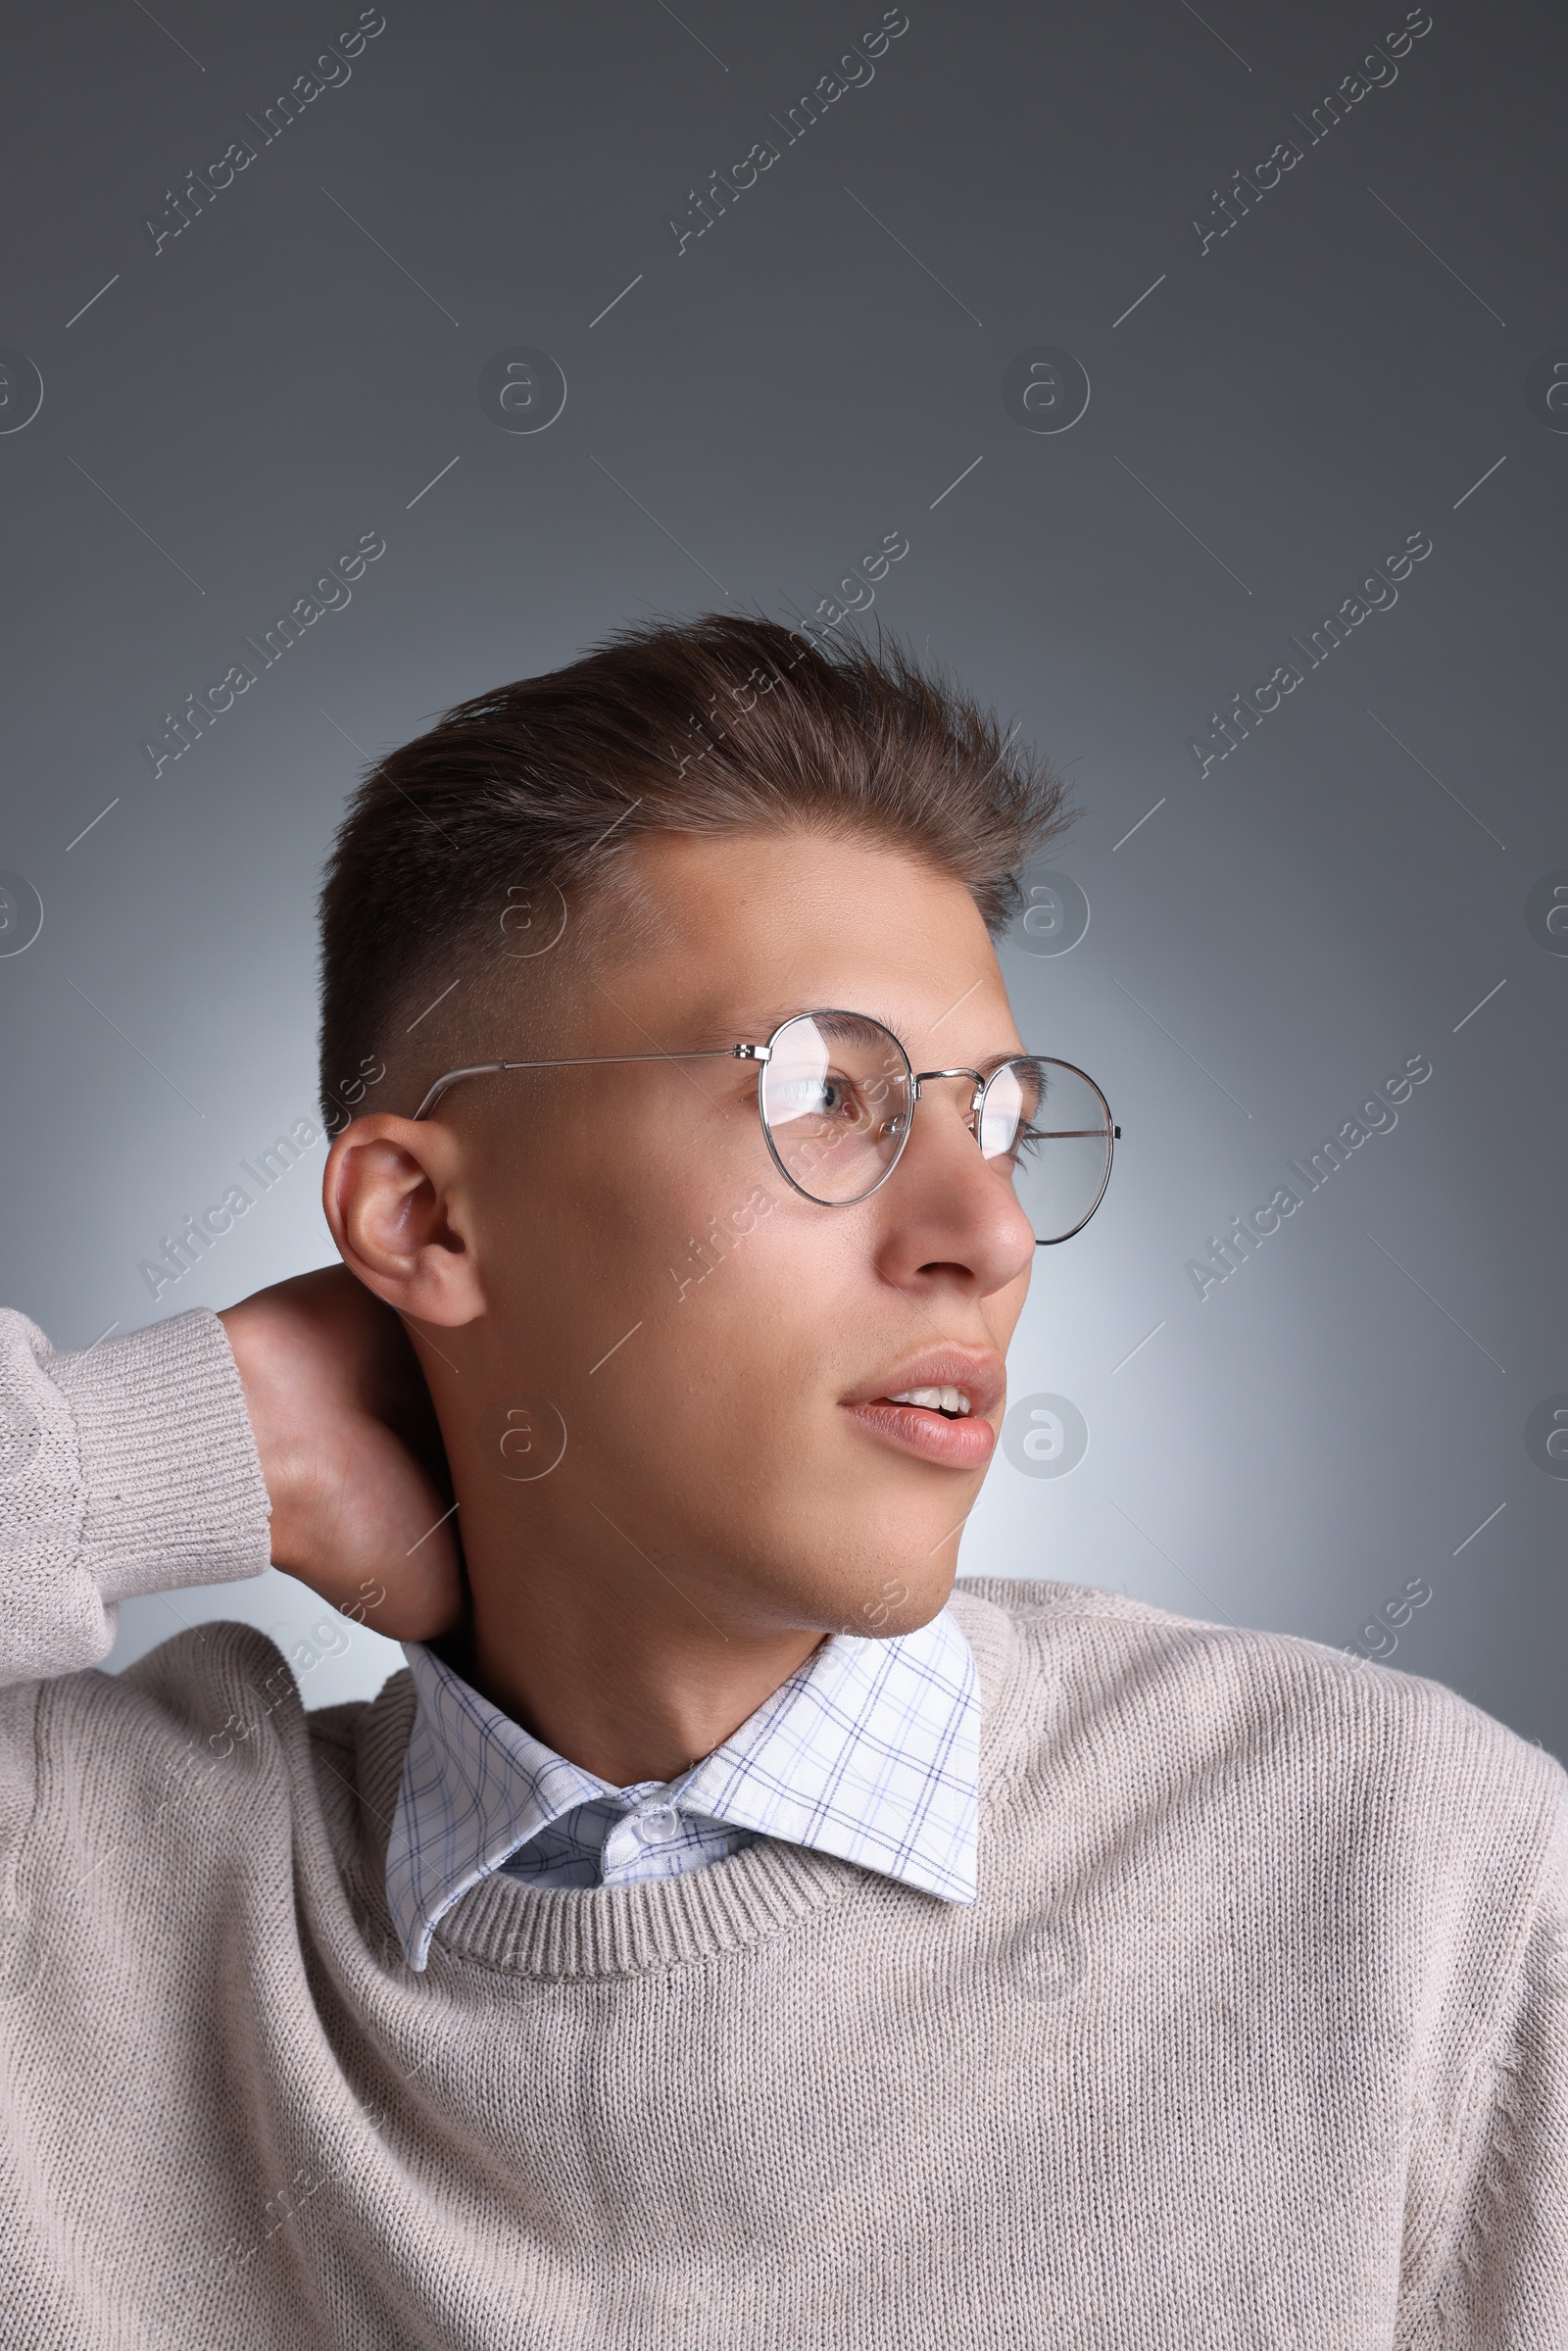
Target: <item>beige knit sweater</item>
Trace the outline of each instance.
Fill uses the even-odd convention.
[[[0,1315],[2,1619],[0,1713],[0,2344],[76,2351],[402,2351],[406,2345],[539,2351],[1562,2351],[1568,2332],[1568,1786],[1558,1765],[1449,1691],[1298,1640],[1222,1629],[1070,1584],[967,1584],[956,1599],[984,1691],[979,1903],[968,1909],[768,1840],[697,1874],[623,1888],[561,1891],[491,1877],[450,1914],[422,1978],[404,1966],[383,1901],[382,1864],[413,1699],[405,1671],[372,1701],[306,1714],[279,1652],[243,1625],[195,1627],[118,1679],[98,1673],[122,1595],[256,1573],[267,1564],[266,1495],[222,1328],[203,1310],[69,1357],[20,1316]]]

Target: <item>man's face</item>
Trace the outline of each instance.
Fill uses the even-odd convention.
[[[995,1448],[1004,1406],[1003,1358],[1024,1299],[1035,1251],[1028,1220],[965,1125],[971,1088],[961,1079],[927,1086],[899,1163],[875,1194],[852,1205],[822,1205],[790,1189],[769,1155],[759,1114],[757,1065],[720,1058],[490,1076],[455,1088],[438,1111],[460,1140],[463,1174],[453,1194],[472,1241],[487,1311],[466,1332],[463,1376],[440,1400],[460,1484],[501,1481],[519,1543],[663,1582],[713,1624],[892,1634],[925,1623],[948,1597],[961,1528]],[[561,1054],[657,1053],[762,1042],[792,1013],[833,1007],[874,1015],[901,1039],[915,1069],[984,1066],[1022,1048],[990,940],[966,888],[897,849],[796,833],[652,837],[634,853],[639,898],[656,913],[660,944],[595,953],[552,1051]],[[961,1391],[966,1416],[882,1399],[931,1388]],[[519,1050],[504,1035],[473,1041],[476,1060]]]

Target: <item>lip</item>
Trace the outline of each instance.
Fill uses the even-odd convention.
[[[972,1470],[985,1468],[995,1451],[997,1435],[990,1416],[999,1408],[1005,1395],[1004,1367],[999,1353],[945,1345],[904,1360],[840,1402],[869,1433],[898,1451],[941,1465]],[[892,1403],[890,1396],[917,1388],[951,1386],[962,1389],[970,1396],[970,1415],[951,1421],[929,1408]]]

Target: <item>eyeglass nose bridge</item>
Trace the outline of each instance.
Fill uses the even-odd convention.
[[[980,1072],[973,1069],[959,1067],[927,1070],[922,1072],[911,1072],[912,1090],[912,1101],[920,1101],[922,1085],[928,1080],[947,1079],[962,1076],[972,1080],[975,1089],[971,1107],[977,1107],[984,1089],[985,1081]]]
[[[959,1112],[966,1129],[978,1139],[978,1128],[970,1125],[970,1121],[978,1119],[984,1095],[986,1081],[980,1072],[971,1068],[956,1067],[910,1072],[909,1115],[906,1123],[894,1163],[901,1157],[912,1132],[914,1107],[923,1100],[922,1087],[925,1082],[962,1077],[970,1081],[972,1089],[967,1103]]]

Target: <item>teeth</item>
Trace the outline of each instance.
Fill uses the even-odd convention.
[[[954,1416],[968,1416],[971,1411],[971,1402],[966,1393],[955,1387],[944,1386],[918,1389],[893,1396],[887,1400],[942,1411]]]

